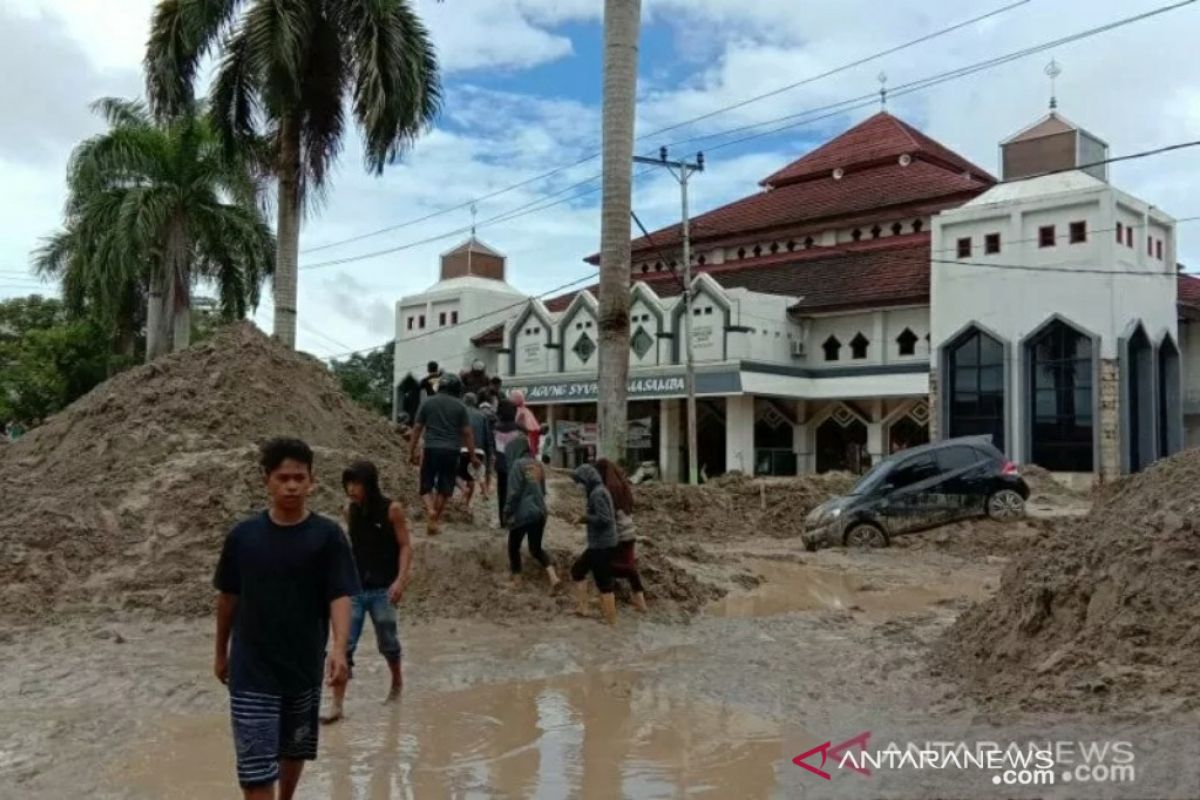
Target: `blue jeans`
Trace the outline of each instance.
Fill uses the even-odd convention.
[[[351,625],[349,637],[347,658],[351,671],[353,670],[354,654],[365,623],[365,618],[369,613],[374,627],[379,653],[390,663],[398,662],[402,654],[402,648],[399,640],[396,610],[388,598],[388,589],[367,589],[351,598]]]

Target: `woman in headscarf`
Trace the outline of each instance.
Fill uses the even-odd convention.
[[[625,578],[630,582],[634,605],[640,611],[647,611],[647,606],[643,586],[637,566],[635,549],[637,533],[633,516],[634,503],[632,486],[621,467],[607,458],[600,458],[594,464],[612,498],[615,511],[618,541],[612,567],[613,578]]]
[[[523,391],[515,390],[510,393],[509,398],[517,408],[516,422],[529,436],[531,453],[540,453],[539,447],[541,434],[541,426],[535,414],[526,404],[526,400]]]

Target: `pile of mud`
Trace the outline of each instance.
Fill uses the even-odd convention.
[[[315,447],[318,486],[312,498],[315,510],[335,516],[343,503],[339,473],[354,458],[369,458],[379,465],[385,491],[408,498],[415,497],[415,476],[406,462],[407,447],[390,423],[349,400],[320,361],[279,346],[247,322],[226,328],[210,341],[114,377],[0,453],[0,483],[4,488],[4,513],[0,517],[0,598],[1,614],[19,617],[55,611],[144,608],[167,613],[207,613],[211,608],[211,570],[224,535],[236,519],[263,507],[265,499],[256,464],[256,445],[274,436],[301,437]]]
[[[1006,567],[996,596],[965,613],[945,635],[936,656],[943,667],[963,677],[971,688],[993,703],[1030,708],[1098,706],[1135,700],[1143,710],[1191,703],[1200,670],[1194,655],[1200,639],[1200,529],[1195,520],[1200,507],[1200,451],[1187,451],[1108,488],[1090,515],[1049,528]]]
[[[843,473],[830,473],[786,479],[753,479],[736,472],[699,486],[653,483],[635,486],[635,517],[640,537],[697,542],[733,541],[766,536],[783,539],[797,537],[803,533],[805,519],[813,508],[832,497],[846,492],[853,486],[856,477]],[[569,520],[583,511],[582,492],[563,493],[550,505],[553,514]]]

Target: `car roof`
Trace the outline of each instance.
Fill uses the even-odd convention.
[[[976,436],[969,436],[946,439],[892,453],[889,458],[898,460],[914,456],[937,451],[956,446],[970,446],[990,451],[996,450],[989,435],[980,435]]]

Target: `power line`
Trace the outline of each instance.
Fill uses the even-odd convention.
[[[891,97],[903,96],[970,75],[1056,47],[1084,39],[1195,3],[1198,0],[1182,0],[1178,2],[998,57],[944,72],[904,84],[888,92]],[[878,102],[874,93],[765,121],[671,143],[669,147],[711,139],[782,122],[788,123],[778,127],[712,146],[709,151],[741,144],[873,105]],[[300,267],[301,270],[323,268],[382,256],[430,243],[469,232],[472,227],[466,226],[435,236],[391,248]],[[546,205],[534,208],[530,203],[486,220],[480,225],[504,222],[598,192],[598,188]],[[569,189],[597,180],[602,176],[596,175],[568,188]],[[813,117],[816,112],[826,112]]]
[[[1007,12],[1026,4],[1031,0],[1018,1],[962,22],[938,30],[901,44],[877,52],[769,92],[749,98],[686,120],[637,136],[637,140],[649,138],[719,115],[818,81],[934,39]],[[320,251],[359,241],[418,224],[451,212],[468,209],[471,205],[503,195],[595,160],[602,154],[597,151],[572,163],[561,166],[524,180],[471,199],[459,204],[434,211],[417,218],[408,220],[355,236],[318,245],[301,251],[306,254]]]

